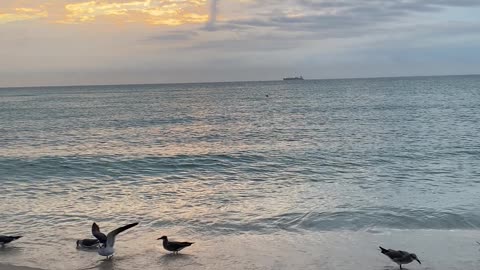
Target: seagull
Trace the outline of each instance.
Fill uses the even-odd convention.
[[[130,224],[120,227],[110,232],[106,235],[100,231],[100,230],[99,226],[95,223],[92,224],[92,234],[98,239],[101,244],[100,248],[98,249],[98,253],[99,255],[107,257],[107,259],[112,258],[115,251],[114,248],[115,238],[118,234],[124,231],[137,225],[138,225],[138,222]]]
[[[400,267],[401,270],[402,268],[402,264],[406,264],[410,263],[414,260],[418,261],[419,264],[421,264],[420,260],[417,258],[416,254],[407,252],[405,251],[388,249],[388,250],[382,247],[379,247],[381,251],[381,253],[385,255],[390,258],[393,262],[397,263]]]
[[[6,244],[21,238],[23,236],[10,236],[0,235],[0,244],[3,248],[5,245]]]
[[[98,248],[100,241],[97,239],[83,239],[81,240],[77,240],[76,242],[77,248],[81,247],[82,248]]]
[[[173,252],[173,254],[178,254],[179,251],[193,244],[193,242],[181,242],[169,241],[167,237],[168,236],[163,236],[157,239],[158,240],[163,239],[163,245],[164,249],[168,250]]]

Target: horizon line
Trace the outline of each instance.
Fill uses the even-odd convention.
[[[277,82],[284,81],[282,78],[277,80],[250,80],[228,81],[218,81],[196,82],[191,82],[151,83],[131,83],[109,84],[86,84],[64,85],[49,85],[27,86],[0,86],[0,89],[30,88],[38,88],[53,87],[57,88],[64,87],[87,87],[110,86],[136,86],[159,85],[171,85],[194,84],[209,84],[232,83],[241,83],[264,82]],[[362,77],[354,77],[324,78],[320,79],[316,78],[310,79],[305,79],[302,81],[311,81],[334,80],[347,80],[370,79],[409,78],[436,77],[450,77],[473,76],[480,76],[480,73],[474,73],[470,74],[462,74],[440,75],[414,75],[392,76],[384,76]]]

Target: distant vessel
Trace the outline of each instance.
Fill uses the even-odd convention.
[[[298,76],[300,77],[288,77],[282,79],[284,80],[304,80],[302,76]]]

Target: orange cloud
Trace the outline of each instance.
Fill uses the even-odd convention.
[[[30,20],[48,17],[48,13],[47,11],[43,9],[23,8],[13,8],[15,9],[8,13],[1,13],[0,11],[0,24],[10,23],[12,22]]]
[[[41,19],[55,23],[73,24],[90,23],[99,20],[108,20],[117,23],[142,23],[154,25],[168,25],[173,26],[185,24],[193,24],[204,23],[208,21],[208,0],[82,0],[73,1],[41,0],[27,0],[17,1],[13,0],[11,7],[5,12],[0,11],[0,24],[26,20]],[[29,8],[25,8],[25,4],[29,4]],[[15,8],[21,4],[21,7]]]
[[[190,23],[202,23],[208,21],[208,15],[206,9],[207,0],[163,0],[157,1],[153,0],[118,2],[110,2],[94,0],[90,1],[64,5],[66,12],[65,19],[58,21],[64,23],[78,23],[95,21],[99,17],[112,17],[114,20],[122,22],[140,22],[157,25],[178,25]]]

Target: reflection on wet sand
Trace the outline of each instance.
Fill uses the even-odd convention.
[[[98,266],[97,265],[96,269],[103,270],[114,270],[115,268],[115,264],[116,258],[111,258],[113,259],[108,259],[102,260]]]
[[[21,253],[24,249],[23,247],[13,246],[0,246],[0,256],[6,256],[15,255]]]
[[[123,260],[120,258],[116,258],[114,257],[110,259],[106,259],[98,260],[94,266],[78,269],[81,270],[89,270],[93,269],[104,270],[114,270],[115,268],[115,261],[119,260]]]
[[[167,269],[176,269],[188,267],[198,268],[198,267],[202,266],[196,259],[197,257],[193,255],[180,253],[180,254],[167,253],[159,257],[158,262],[158,263],[163,269],[167,266]]]
[[[78,250],[76,251],[83,252],[89,252],[96,253],[98,252],[98,248],[92,248],[80,247],[75,248]]]
[[[191,260],[195,257],[194,256],[187,254],[181,254],[183,253],[177,254],[169,253],[161,256],[159,260],[162,263],[168,263],[178,261]]]
[[[383,268],[379,270],[397,270],[400,268],[397,266],[386,266]],[[407,268],[402,266],[402,270],[410,270]]]

